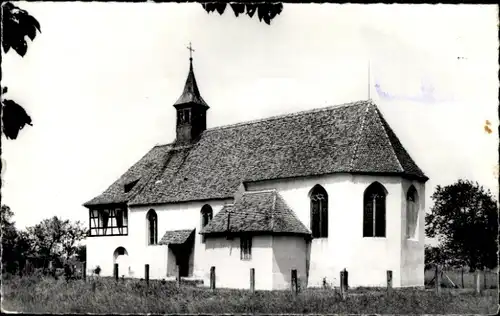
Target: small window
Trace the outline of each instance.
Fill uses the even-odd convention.
[[[131,191],[134,186],[138,183],[139,179],[137,179],[135,180],[125,184],[124,187],[124,193],[127,193]]]
[[[417,227],[418,219],[418,199],[417,192],[414,186],[411,186],[407,193],[406,206],[406,238],[411,239],[416,238]]]
[[[250,236],[241,236],[240,241],[240,256],[241,260],[250,260],[251,258],[252,239],[251,238]]]
[[[158,228],[157,225],[157,215],[155,211],[151,209],[152,210],[149,210],[147,214],[148,232],[148,244],[152,245],[156,245],[157,243]]]
[[[205,227],[212,219],[213,215],[213,211],[210,205],[207,204],[203,206],[201,210],[201,228]],[[205,241],[205,236],[203,235],[201,239],[202,243],[206,242]]]

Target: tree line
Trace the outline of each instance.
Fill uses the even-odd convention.
[[[72,222],[69,220],[64,220],[56,216],[43,220],[39,223],[22,230],[17,229],[13,220],[14,212],[6,205],[1,205],[1,223],[2,239],[1,243],[2,259],[2,274],[7,273],[13,274],[23,272],[28,261],[34,266],[43,269],[45,272],[51,263],[53,267],[62,267],[69,263],[82,262],[86,260],[86,246],[79,244],[87,235],[87,230],[80,221]]]

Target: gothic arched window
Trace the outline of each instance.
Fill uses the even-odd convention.
[[[419,211],[418,202],[418,195],[416,190],[414,186],[411,186],[407,192],[406,201],[406,238],[416,238],[416,231],[418,220],[418,209]]]
[[[387,192],[384,186],[378,182],[374,182],[364,191],[363,208],[363,237],[386,237],[386,198]]]
[[[201,212],[201,228],[205,227],[212,219],[213,217],[213,211],[210,205],[206,204],[202,207]],[[202,236],[202,242],[205,242],[205,236]]]
[[[157,228],[158,223],[157,216],[156,212],[152,209],[148,211],[147,216],[148,236],[148,244],[152,245],[156,245],[158,240],[158,226]]]
[[[311,220],[310,225],[312,233],[312,238],[319,238],[328,237],[328,195],[325,189],[321,185],[317,185],[313,187],[310,193],[311,212],[310,216]]]

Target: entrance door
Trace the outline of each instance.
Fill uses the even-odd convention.
[[[189,259],[191,251],[190,250],[186,245],[176,245],[171,247],[176,259],[176,263],[180,271],[180,276],[185,277],[187,277],[189,273]]]

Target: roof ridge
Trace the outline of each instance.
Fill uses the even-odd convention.
[[[248,121],[225,125],[208,128],[205,132],[222,129],[238,127],[248,125],[264,122],[276,120],[289,117],[293,117],[307,114],[320,112],[327,111],[338,108],[353,106],[360,105],[370,101],[368,100],[361,100],[357,101],[349,102],[336,105],[333,105],[325,107],[306,110],[278,115]]]
[[[361,142],[362,135],[363,129],[364,131],[366,117],[369,109],[372,104],[371,101],[367,106],[364,113],[362,121],[360,125],[359,134],[357,141],[356,141],[354,150],[352,158],[348,169],[351,170],[353,169],[354,161],[356,157],[359,146],[360,140]]]
[[[390,138],[388,134],[388,132],[382,120],[386,121],[386,122],[388,126],[388,124],[381,112],[378,108],[375,108],[376,116],[376,118],[381,126],[384,132],[385,137],[388,142],[393,153],[396,159],[396,161],[400,168],[401,172],[405,172],[405,170],[402,165],[399,159],[398,155]]]
[[[277,192],[277,190],[275,189],[263,189],[265,190],[251,191],[245,191],[242,193],[243,195],[248,194],[253,194],[264,193],[268,193]]]

